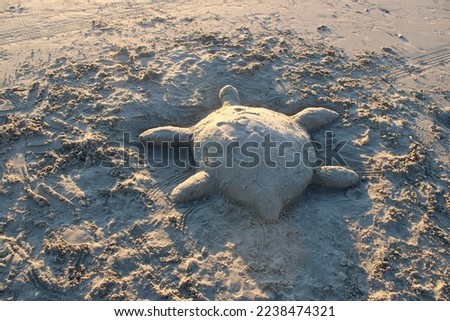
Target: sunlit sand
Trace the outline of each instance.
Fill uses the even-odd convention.
[[[449,145],[450,108],[449,95],[449,1],[330,1],[200,1],[126,1],[109,4],[104,1],[34,1],[2,1],[0,11],[0,300],[450,300],[449,246],[450,242]],[[339,113],[339,119],[311,134],[311,139],[325,146],[328,140],[346,143],[339,152],[348,167],[359,175],[358,184],[337,190],[312,184],[279,211],[279,218],[270,223],[262,217],[261,197],[253,207],[221,192],[201,193],[201,199],[175,203],[170,192],[195,173],[192,169],[173,166],[143,166],[138,137],[147,129],[168,126],[190,128],[222,106],[218,92],[228,83],[239,89],[242,105],[263,107],[290,117],[309,106],[324,107]]]

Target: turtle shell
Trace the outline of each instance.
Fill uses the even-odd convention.
[[[311,181],[313,174],[313,168],[304,163],[305,157],[311,159],[315,158],[314,148],[307,148],[311,145],[309,134],[289,116],[264,108],[241,106],[225,106],[212,113],[192,128],[194,145],[194,158],[200,168],[205,171],[216,181],[220,191],[235,200],[243,204],[254,208],[268,219],[276,220],[284,207],[304,191]]]

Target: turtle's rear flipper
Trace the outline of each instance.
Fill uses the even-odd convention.
[[[215,183],[207,173],[203,171],[200,171],[186,180],[180,184],[172,191],[171,195],[172,199],[176,202],[184,202],[200,198],[201,197],[210,194],[215,191]]]
[[[335,120],[339,117],[339,114],[329,109],[321,107],[309,107],[294,115],[292,117],[298,124],[305,128],[309,131],[317,130],[321,128]]]
[[[139,140],[143,142],[149,142],[155,144],[156,146],[160,146],[166,143],[176,147],[179,146],[189,145],[192,139],[192,131],[188,128],[184,128],[173,126],[166,126],[164,127],[160,127],[147,130],[139,135]]]
[[[338,166],[324,166],[316,169],[313,176],[312,184],[334,188],[344,188],[349,187],[356,184],[359,180],[357,173],[351,170],[344,167]]]

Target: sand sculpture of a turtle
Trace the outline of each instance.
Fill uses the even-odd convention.
[[[182,142],[191,142],[191,155],[198,165],[196,173],[177,186],[170,195],[175,202],[186,202],[219,191],[243,205],[254,209],[264,218],[273,221],[278,219],[284,207],[301,194],[309,184],[316,184],[334,188],[346,188],[358,183],[358,175],[352,170],[339,166],[330,166],[314,167],[307,162],[316,156],[315,151],[311,144],[308,132],[319,129],[338,118],[338,113],[322,107],[309,107],[292,116],[288,116],[265,108],[243,106],[235,87],[228,85],[221,89],[219,95],[222,106],[192,127],[186,128],[167,126],[150,129],[142,133],[139,137],[142,142],[150,142],[157,146],[169,141],[173,145]]]

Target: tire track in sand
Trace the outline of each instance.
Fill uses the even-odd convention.
[[[32,40],[49,37],[57,35],[81,30],[85,30],[91,26],[93,19],[116,18],[120,18],[132,14],[140,13],[144,11],[142,6],[138,6],[129,8],[127,8],[113,12],[103,13],[99,13],[97,7],[88,8],[87,11],[92,11],[92,13],[83,18],[79,18],[73,21],[66,19],[54,22],[49,24],[45,18],[49,18],[41,14],[43,22],[36,25],[30,25],[12,30],[3,32],[0,33],[0,45],[5,45]],[[24,19],[29,16],[23,16]],[[40,15],[36,14],[36,18]],[[18,20],[20,17],[14,18]]]
[[[404,65],[399,67],[395,68],[389,72],[389,77],[396,80],[404,78],[413,74],[420,74],[427,70],[440,66],[448,64],[450,61],[450,46],[448,45],[441,46],[429,49],[427,53],[417,55],[412,57],[408,59]]]

